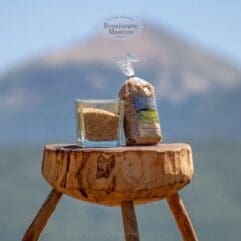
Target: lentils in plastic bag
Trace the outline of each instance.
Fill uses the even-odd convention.
[[[132,66],[132,62],[136,62],[139,60],[134,59],[129,55],[128,55],[116,62],[122,71],[127,77],[127,79],[122,86],[119,92],[120,99],[124,100],[124,126],[127,145],[151,145],[156,144],[161,141],[162,137],[161,129],[160,124],[155,95],[155,91],[153,86],[148,82],[140,78],[135,76],[134,70]]]

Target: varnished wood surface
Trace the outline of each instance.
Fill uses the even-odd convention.
[[[191,150],[191,148],[189,144],[183,143],[161,143],[156,145],[136,146],[126,146],[107,148],[82,148],[79,146],[75,144],[46,144],[45,147],[46,149],[55,151],[58,150],[62,151],[83,152],[93,152],[97,151],[106,152],[115,152],[136,151],[154,151],[165,152],[170,150],[175,151],[177,151],[184,148],[185,149]]]
[[[183,240],[184,241],[198,241],[198,239],[196,233],[194,229],[190,218],[183,202],[177,192],[175,194],[168,196],[167,199],[168,204],[172,212],[177,224],[182,236]]]
[[[125,240],[128,241],[138,241],[140,240],[136,216],[133,202],[131,201],[123,201],[121,204],[121,209],[123,220],[123,224],[125,236]]]
[[[122,201],[126,200],[130,200],[137,204],[155,201],[165,198],[170,194],[176,192],[190,182],[194,172],[191,147],[187,144],[179,143],[174,144],[161,144],[153,146],[138,146],[110,148],[80,148],[75,145],[60,144],[46,145],[44,151],[42,170],[43,175],[50,185],[60,192],[64,193],[81,200],[109,206],[120,206]]]
[[[24,236],[22,240],[25,241],[37,241],[40,235],[40,234],[48,221],[49,218],[55,209],[62,195],[62,193],[60,193],[53,189],[49,194],[47,198],[39,211],[29,227]]]

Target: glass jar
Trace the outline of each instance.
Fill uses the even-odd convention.
[[[77,143],[82,147],[116,147],[125,144],[123,130],[123,122],[124,108],[123,101],[116,99],[103,100],[81,99],[77,99],[75,103],[76,121]]]

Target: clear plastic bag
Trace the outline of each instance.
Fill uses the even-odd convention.
[[[119,91],[119,95],[120,99],[124,100],[124,126],[127,145],[151,145],[156,144],[161,141],[162,137],[161,129],[160,124],[155,95],[154,87],[148,82],[140,78],[135,76],[134,70],[132,66],[132,62],[136,62],[139,60],[133,59],[129,54],[124,57],[116,62],[122,71],[128,78],[124,83]]]

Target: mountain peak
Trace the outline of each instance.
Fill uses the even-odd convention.
[[[171,98],[173,100],[179,100],[184,98],[189,95],[201,94],[217,86],[223,88],[234,88],[241,83],[241,74],[240,70],[218,57],[205,50],[190,43],[184,39],[170,32],[166,29],[152,24],[145,24],[143,33],[135,39],[127,40],[115,40],[109,39],[98,34],[92,36],[85,41],[63,49],[52,52],[44,56],[39,60],[41,64],[49,66],[59,66],[67,64],[78,64],[92,62],[106,63],[112,66],[116,59],[128,52],[132,53],[136,57],[140,60],[138,67],[148,69],[152,72],[154,68],[160,70],[156,74],[156,85],[163,97]]]

